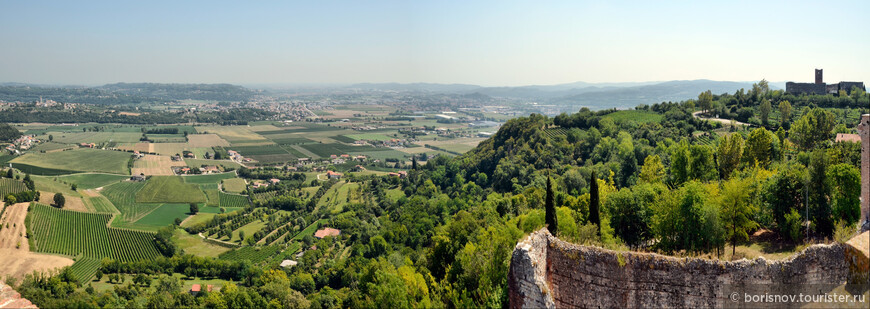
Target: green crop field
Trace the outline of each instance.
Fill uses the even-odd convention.
[[[136,202],[141,203],[204,203],[207,201],[205,195],[196,184],[185,183],[181,176],[152,176],[141,189],[136,194]]]
[[[252,247],[244,247],[227,252],[220,255],[218,259],[234,261],[248,260],[255,264],[262,262],[278,252],[280,248],[279,246],[274,246]]]
[[[130,157],[130,153],[107,150],[85,149],[78,149],[74,150],[46,153],[28,153],[9,162],[24,165],[52,170],[60,170],[90,172],[101,172],[126,175],[130,175],[127,166]],[[45,174],[37,171],[33,171],[34,174]]]
[[[219,192],[220,203],[220,207],[244,207],[248,205],[248,197],[246,196],[230,194]]]
[[[129,222],[134,222],[140,219],[161,205],[159,204],[147,204],[137,203],[135,198],[137,193],[146,185],[140,182],[120,182],[104,188],[101,193],[121,212],[120,221]]]
[[[85,257],[87,258],[80,258],[70,267],[71,271],[75,278],[77,278],[80,283],[84,284],[91,280],[101,265],[101,260]]]
[[[235,162],[228,160],[218,160],[196,159],[184,159],[185,163],[189,166],[194,167],[201,167],[202,165],[223,166],[226,168],[233,168],[237,169],[241,167],[241,165]],[[208,152],[213,153],[213,150],[209,150]]]
[[[240,193],[246,189],[246,183],[244,179],[238,178],[232,178],[230,179],[226,179],[222,181],[222,186],[224,191],[232,193]]]
[[[22,181],[12,179],[8,178],[0,178],[0,197],[5,198],[6,195],[20,192],[27,191],[27,188]]]
[[[76,148],[79,146],[68,144],[66,144],[54,142],[46,142],[44,143],[37,144],[37,145],[30,150],[35,151],[40,151],[38,152],[46,151],[50,151],[68,148]]]
[[[54,142],[74,144],[85,143],[125,142],[138,142],[141,136],[141,132],[78,132],[74,133],[54,132],[47,132],[39,138],[47,139],[47,135],[52,135]]]
[[[41,167],[28,164],[24,164],[20,163],[10,162],[11,166],[17,169],[24,173],[36,175],[44,175],[49,176],[62,175],[76,173],[81,171],[76,171],[61,169],[57,169]]]
[[[337,141],[347,143],[352,143],[358,140],[351,137],[349,137],[353,135],[335,135],[337,136],[332,136],[331,138]]]
[[[237,146],[228,148],[228,149],[236,151],[245,156],[270,155],[284,154],[288,154],[287,151],[277,145],[263,145],[261,146]]]
[[[163,204],[150,213],[135,222],[136,224],[153,226],[158,227],[169,225],[174,223],[176,218],[183,220],[189,216],[189,204],[174,204],[166,203],[168,204]]]
[[[91,197],[85,196],[86,201],[92,205],[96,212],[101,213],[121,213],[114,206],[107,198],[103,196]]]
[[[153,240],[154,234],[143,232],[111,228],[107,227],[107,223],[111,219],[111,215],[105,214],[92,214],[58,209],[44,204],[33,204],[28,215],[29,226],[33,234],[33,238],[31,250],[37,252],[75,256],[81,255],[87,257],[98,259],[108,257],[122,261],[133,261],[143,259],[151,259],[161,254],[156,250]]]
[[[237,176],[233,171],[228,173],[202,175],[182,176],[185,183],[196,184],[215,184],[219,183],[225,179],[235,178]]]
[[[604,118],[610,118],[616,122],[630,120],[640,124],[652,122],[659,122],[662,120],[663,116],[654,112],[645,111],[639,110],[625,110],[623,111],[619,111],[605,115]]]
[[[377,148],[370,146],[353,146],[336,143],[325,143],[323,144],[309,144],[301,145],[301,147],[321,157],[328,157],[331,155],[336,155],[347,154],[350,152],[379,151],[392,150],[388,148]]]
[[[220,197],[218,188],[218,184],[210,183],[206,184],[200,184],[200,189],[206,194],[207,200],[206,206],[220,206]]]
[[[313,143],[317,142],[307,138],[302,137],[298,137],[298,135],[294,135],[288,136],[284,134],[278,135],[268,135],[267,137],[277,144],[285,145],[302,144]]]
[[[364,134],[359,134],[343,135],[345,136],[355,140],[370,140],[383,141],[397,138],[395,137],[388,136],[384,134],[374,133],[366,133]]]
[[[75,184],[77,185],[78,189],[89,189],[101,187],[109,185],[129,178],[128,176],[107,174],[91,173],[84,173],[80,174],[76,174],[57,177],[59,181]]]

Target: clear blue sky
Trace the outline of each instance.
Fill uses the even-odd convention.
[[[825,81],[854,80],[870,82],[870,1],[723,1],[717,4],[706,1],[589,1],[428,1],[230,1],[8,1],[0,1],[0,82],[71,84],[96,84],[122,82],[236,83],[241,84],[276,83],[432,82],[495,85],[552,84],[579,81],[600,82],[655,81],[691,79],[735,80],[812,81],[814,68],[825,68]]]

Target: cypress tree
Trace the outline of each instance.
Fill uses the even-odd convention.
[[[548,229],[551,234],[555,236],[557,232],[558,228],[557,218],[554,203],[554,199],[552,185],[552,179],[548,176],[546,191],[545,210],[545,219]]]
[[[599,192],[597,180],[594,170],[591,175],[590,182],[590,199],[589,214],[589,218],[588,222],[594,224],[598,227],[598,232],[600,235],[600,218],[599,214],[600,204]]]

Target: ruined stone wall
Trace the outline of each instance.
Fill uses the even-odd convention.
[[[797,94],[802,93],[813,94],[824,95],[826,91],[826,86],[824,83],[820,84],[808,83],[802,83],[786,82],[786,90],[788,93]]]
[[[857,257],[842,244],[812,246],[789,259],[781,261],[769,261],[762,258],[732,262],[691,258],[679,258],[647,253],[619,252],[593,247],[575,245],[556,239],[543,228],[520,242],[514,252],[509,275],[510,308],[637,308],[641,307],[698,308],[732,306],[731,293],[759,286],[771,293],[799,293],[812,284],[841,285],[854,278],[855,269],[864,268],[863,273],[866,279],[866,266],[855,266],[853,261],[861,262],[867,259],[867,254]]]
[[[863,223],[864,230],[870,229],[870,114],[863,115],[860,123],[858,129],[862,141],[861,166],[861,181],[862,187],[860,201],[861,199],[861,220]]]

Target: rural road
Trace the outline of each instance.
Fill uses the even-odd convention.
[[[698,112],[693,112],[692,114],[695,118],[723,123],[723,124],[730,125],[732,121],[732,120],[728,119],[714,118],[706,118],[698,116],[703,112],[701,111],[696,111]],[[734,120],[734,123],[738,125],[747,126],[751,126],[750,124],[741,122]]]

